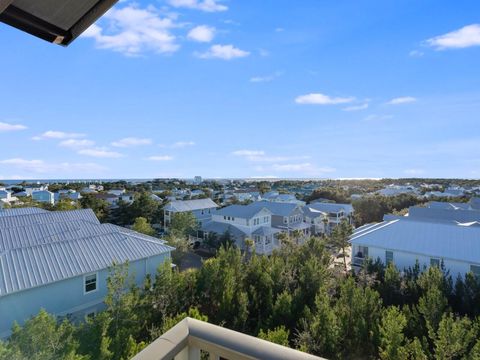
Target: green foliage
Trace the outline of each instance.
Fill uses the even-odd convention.
[[[268,330],[265,332],[262,330],[259,331],[258,337],[265,340],[281,345],[285,346],[289,346],[289,338],[290,332],[284,327],[286,326],[280,326],[270,330]]]
[[[105,200],[99,199],[93,194],[83,194],[81,199],[79,201],[80,206],[85,209],[89,208],[93,210],[98,219],[102,222],[108,221],[109,213],[109,204]]]
[[[134,223],[131,229],[140,233],[152,236],[155,235],[156,232],[151,226],[146,219],[142,217],[137,217],[139,218],[136,218]]]
[[[386,309],[383,313],[380,326],[380,342],[379,355],[382,360],[387,360],[406,359],[408,352],[405,346],[405,341],[404,330],[406,326],[407,320],[404,314],[398,308],[393,306]]]

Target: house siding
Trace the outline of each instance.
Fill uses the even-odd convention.
[[[10,294],[0,297],[0,339],[9,336],[14,321],[22,325],[26,320],[35,315],[43,308],[50,313],[59,316],[65,316],[70,313],[72,321],[81,321],[87,312],[99,311],[104,308],[103,301],[107,293],[107,279],[109,275],[108,269],[97,270],[97,290],[93,292],[84,294],[84,275],[79,276],[38,287]],[[170,254],[166,253],[152,257],[135,261],[129,264],[129,274],[134,275],[136,285],[142,285],[145,278],[146,274],[155,275],[158,267],[165,261],[170,258]]]

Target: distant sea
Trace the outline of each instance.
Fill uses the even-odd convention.
[[[140,183],[150,181],[154,179],[26,179],[8,180],[4,180],[0,179],[0,182],[7,185],[13,185],[18,184],[24,182],[31,184],[43,184],[66,183],[96,183],[109,182],[124,181],[136,183]]]

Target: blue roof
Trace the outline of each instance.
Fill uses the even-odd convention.
[[[47,213],[47,211],[41,208],[33,207],[30,207],[26,208],[16,208],[0,209],[0,217],[14,216],[25,215],[35,214],[42,213]]]
[[[264,208],[268,210],[261,202],[261,204],[255,203],[247,205],[231,205],[216,211],[215,215],[235,217],[249,219],[253,217],[260,212]]]

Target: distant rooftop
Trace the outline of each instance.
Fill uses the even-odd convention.
[[[205,209],[216,208],[219,206],[209,198],[205,199],[187,200],[177,200],[169,202],[165,207],[165,210],[170,211],[179,212],[183,212],[199,210]]]

